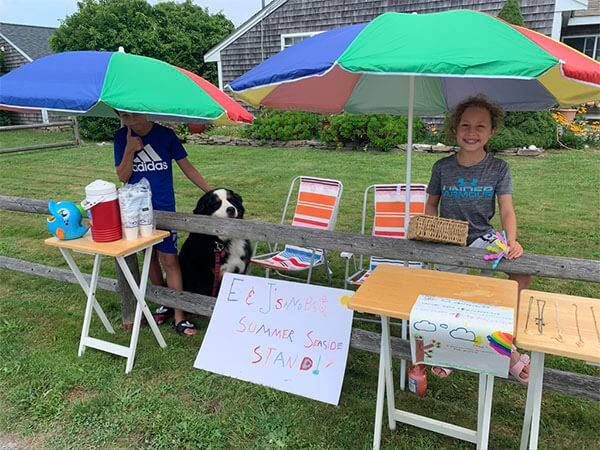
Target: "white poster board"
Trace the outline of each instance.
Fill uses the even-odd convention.
[[[513,337],[514,323],[514,308],[494,306],[452,299],[420,295],[413,307],[410,316],[410,342],[413,363],[422,363],[428,365],[455,368],[507,378],[508,374]]]
[[[342,297],[353,295],[351,291],[285,281],[227,273],[224,277],[213,314],[201,347],[194,364],[196,368],[271,387],[335,405],[339,402],[349,347],[353,312],[340,302]]]

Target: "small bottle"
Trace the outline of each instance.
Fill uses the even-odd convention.
[[[420,364],[418,365],[413,365],[409,371],[408,378],[408,383],[409,391],[415,394],[419,397],[425,397],[427,390],[427,373],[425,365]]]

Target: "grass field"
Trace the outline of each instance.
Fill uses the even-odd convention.
[[[0,429],[27,440],[28,445],[53,448],[114,447],[222,447],[235,448],[290,447],[369,448],[372,436],[378,356],[354,350],[350,352],[340,407],[333,407],[281,392],[197,370],[191,368],[208,320],[198,319],[201,331],[196,338],[181,339],[169,328],[162,329],[169,347],[161,351],[147,328],[142,330],[134,371],[125,377],[123,359],[89,349],[83,358],[76,357],[84,304],[80,287],[0,270]],[[278,222],[291,178],[300,174],[341,179],[345,186],[337,229],[358,232],[363,190],[372,183],[399,182],[404,176],[404,155],[295,149],[212,147],[188,146],[191,159],[213,186],[229,186],[243,195],[250,221]],[[596,151],[553,152],[537,159],[509,158],[516,189],[515,203],[520,224],[521,241],[527,252],[600,260],[600,154]],[[40,199],[82,200],[84,186],[97,178],[116,181],[111,147],[91,144],[79,148],[0,156],[0,194]],[[600,404],[554,394],[544,395],[539,448],[600,448]],[[432,387],[423,401],[408,394],[398,394],[396,401],[408,410],[474,427],[477,391],[475,377],[458,372],[445,382],[430,378]],[[59,253],[41,244],[47,233],[43,216],[0,211],[0,255],[67,268]],[[524,388],[499,382],[495,389],[490,448],[517,448],[525,400]],[[414,449],[469,448],[473,446],[400,424],[396,432],[383,431],[383,447]],[[533,288],[600,298],[600,285],[590,283],[536,279]],[[178,211],[190,212],[201,193],[176,170]],[[546,366],[600,376],[600,370],[570,359],[548,357]],[[416,154],[413,161],[415,182],[427,182],[436,155]],[[101,292],[101,303],[114,324],[120,319],[120,304],[116,295]],[[343,273],[341,260],[334,255],[335,280],[339,286]],[[81,256],[76,259],[87,272],[91,269],[91,259]],[[114,277],[114,267],[106,263],[102,275]],[[97,322],[93,322],[93,334],[103,337]],[[121,344],[127,341],[126,333],[118,333]]]

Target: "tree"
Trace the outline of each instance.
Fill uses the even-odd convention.
[[[208,10],[197,6],[188,0],[181,3],[163,2],[153,6],[144,0],[80,0],[78,4],[78,11],[66,18],[52,36],[50,42],[51,48],[56,52],[79,50],[92,50],[115,51],[122,45],[127,52],[159,59],[189,70],[204,77],[213,83],[217,82],[216,66],[203,62],[203,55],[233,31],[233,24],[221,13],[210,15]]]
[[[502,9],[497,17],[511,24],[519,26],[525,26],[525,22],[523,17],[519,0],[506,0],[506,1]]]

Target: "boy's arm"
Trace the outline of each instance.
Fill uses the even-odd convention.
[[[176,161],[180,168],[187,178],[191,181],[198,187],[205,192],[213,190],[200,173],[191,163],[187,158],[183,158]]]
[[[502,227],[506,233],[507,241],[509,248],[509,253],[508,255],[509,259],[515,259],[523,255],[523,249],[517,240],[517,223],[516,214],[514,210],[512,198],[511,194],[498,195],[498,202],[500,211],[500,215]]]
[[[425,209],[425,213],[426,215],[437,216],[439,215],[438,208],[440,197],[439,195],[429,195],[426,204]]]
[[[127,139],[123,157],[120,164],[117,166],[116,170],[119,180],[124,183],[127,183],[131,176],[133,171],[133,160],[136,153],[143,148],[143,143],[140,137],[133,137],[131,134],[131,129],[128,127]]]

